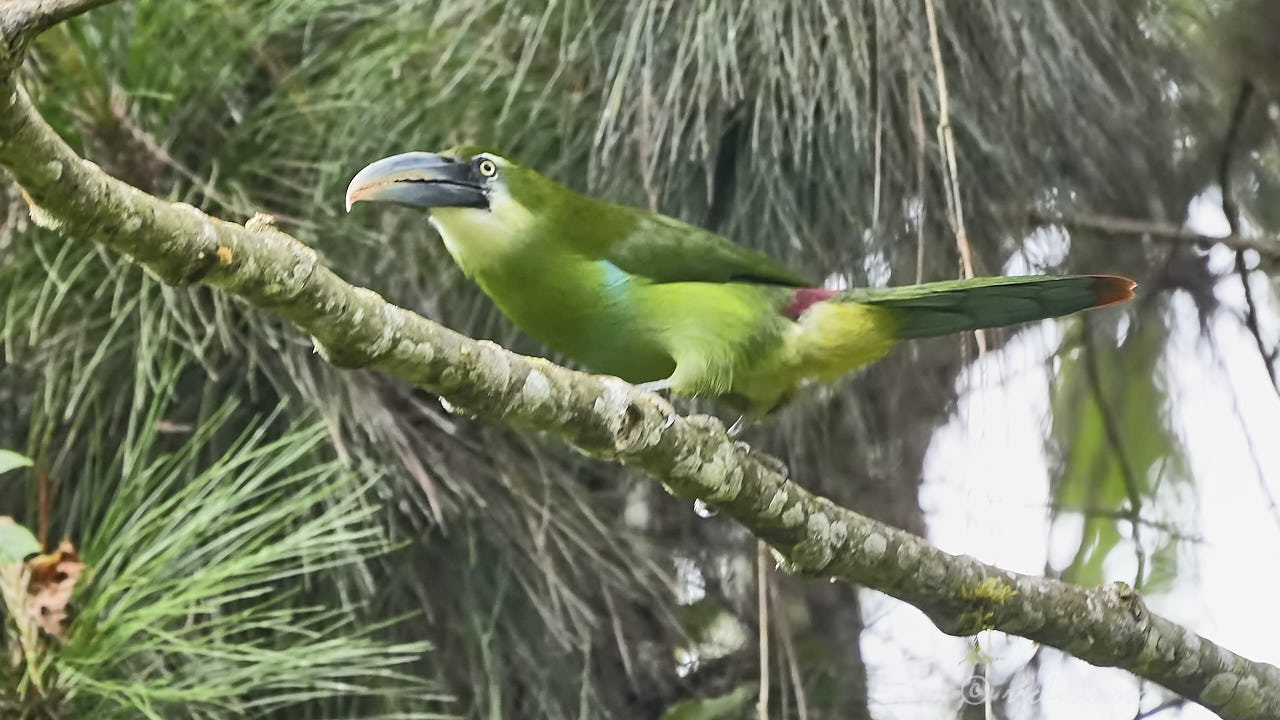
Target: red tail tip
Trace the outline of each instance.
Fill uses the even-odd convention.
[[[1128,278],[1119,276],[1099,275],[1094,277],[1093,289],[1096,295],[1097,299],[1092,307],[1103,307],[1128,302],[1135,297],[1134,289],[1139,283]]]

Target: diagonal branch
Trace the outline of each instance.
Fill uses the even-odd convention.
[[[807,576],[837,578],[883,591],[923,610],[942,631],[962,636],[993,628],[1055,646],[1091,663],[1125,668],[1219,712],[1225,718],[1257,719],[1280,716],[1280,669],[1245,659],[1152,612],[1124,582],[1088,590],[1048,578],[1018,574],[938,550],[920,538],[868,518],[809,493],[777,470],[775,462],[734,442],[715,418],[676,416],[664,401],[614,378],[583,374],[465,337],[347,283],[322,264],[312,250],[261,220],[243,226],[213,218],[190,206],[162,201],[111,177],[78,156],[48,126],[10,72],[0,75],[0,163],[22,187],[36,223],[126,253],[170,284],[202,282],[278,314],[308,333],[327,360],[343,367],[372,367],[434,392],[476,415],[554,435],[589,453],[644,470],[683,497],[704,499],[769,544],[787,571]],[[17,39],[0,49],[0,70],[16,68],[24,32],[100,2],[25,3],[59,9],[44,19],[17,12],[0,13],[0,23],[25,22],[0,28],[6,38]]]

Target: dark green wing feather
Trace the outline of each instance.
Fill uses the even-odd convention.
[[[811,286],[813,282],[760,253],[741,247],[722,237],[669,217],[637,211],[629,233],[609,245],[603,257],[629,274],[645,277],[656,283],[692,281],[703,282],[750,282],[791,286]]]
[[[832,302],[853,302],[882,307],[888,310],[899,324],[897,335],[902,338],[921,338],[977,329],[997,327],[1065,315],[1089,308],[1124,302],[1133,297],[1134,282],[1124,277],[1095,275],[1059,277],[1040,276],[979,278],[884,289],[861,288],[844,291],[831,298]]]

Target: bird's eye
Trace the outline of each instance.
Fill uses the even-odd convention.
[[[483,177],[490,178],[497,174],[497,166],[493,161],[487,158],[482,158],[477,164],[477,168],[479,172]]]

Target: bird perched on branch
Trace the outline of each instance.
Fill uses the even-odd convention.
[[[673,394],[717,397],[751,417],[761,417],[784,401],[806,380],[831,381],[879,358],[902,340],[1001,326],[1059,316],[1130,300],[1136,283],[1126,278],[1103,275],[1059,277],[991,277],[881,289],[827,290],[763,255],[702,229],[653,212],[604,202],[576,193],[496,153],[475,147],[459,147],[439,153],[409,152],[376,161],[356,174],[346,191],[346,209],[361,201],[389,202],[424,209],[456,262],[521,330],[596,372],[611,374],[651,390],[669,389]]]

